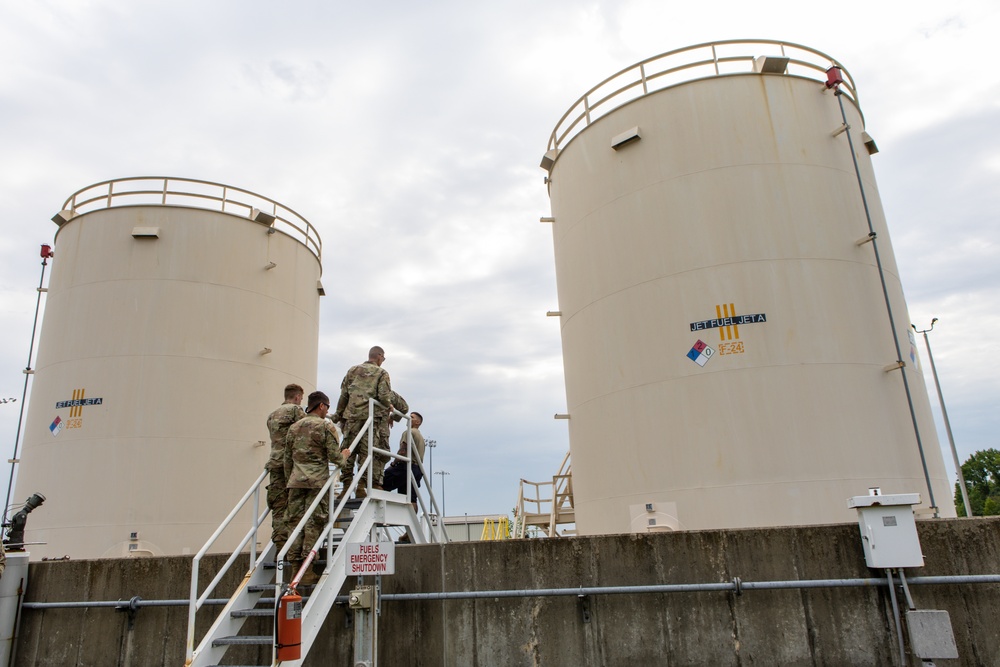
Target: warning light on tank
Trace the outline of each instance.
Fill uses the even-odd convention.
[[[841,67],[833,66],[826,70],[827,77],[826,86],[828,88],[835,88],[844,82]]]
[[[41,244],[40,256],[45,259],[54,257],[54,254],[50,245],[46,244]]]

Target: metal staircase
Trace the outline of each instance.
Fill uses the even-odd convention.
[[[548,537],[558,537],[557,527],[561,525],[574,525],[572,529],[564,529],[563,534],[575,534],[575,510],[573,492],[570,451],[565,456],[556,475],[553,475],[551,482],[533,482],[521,479],[515,513],[514,538],[523,538],[531,536],[528,529],[533,528],[538,532]],[[543,489],[547,490],[543,496]]]
[[[422,466],[422,462],[374,448],[371,418],[351,446],[352,452],[362,437],[369,437],[369,457],[363,462],[352,484],[337,503],[335,495],[339,480],[339,469],[333,472],[302,520],[289,535],[288,546],[296,539],[325,494],[330,497],[329,519],[316,544],[308,545],[311,553],[300,570],[289,574],[284,558],[288,545],[276,554],[274,544],[269,541],[258,557],[255,553],[256,537],[269,511],[257,512],[264,475],[260,476],[193,560],[186,660],[187,667],[208,667],[220,664],[230,646],[270,646],[270,661],[259,662],[253,667],[298,667],[306,657],[347,579],[346,544],[392,539],[389,528],[404,529],[413,544],[445,541],[443,528],[437,520],[437,505],[430,488],[416,495],[422,517],[409,501],[409,495],[372,489],[371,455],[378,453],[406,463],[408,467],[408,486],[414,484],[411,466]],[[278,598],[289,588],[303,595],[301,653],[300,660],[278,662],[274,648],[274,617]],[[231,556],[199,596],[198,583],[201,560],[222,533],[252,500],[253,525]],[[197,614],[233,563],[247,547],[250,552],[250,567],[230,599],[199,643],[195,647],[195,623]],[[248,619],[269,618],[269,634],[242,634]],[[310,567],[322,572],[315,586],[303,586],[298,583]],[[360,483],[365,485],[367,495],[362,499],[351,499]],[[409,435],[408,415],[393,411],[406,420]]]

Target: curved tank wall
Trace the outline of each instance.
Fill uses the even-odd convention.
[[[645,94],[584,124],[565,145],[551,146],[542,165],[548,168],[578,532],[585,534],[828,523],[857,520],[846,499],[880,486],[883,493],[920,492],[926,512],[929,496],[901,374],[907,374],[936,503],[942,516],[956,515],[922,375],[911,344],[909,319],[863,132],[864,121],[853,99],[845,94],[845,107],[876,233],[905,370],[884,370],[898,360],[871,242],[858,244],[869,232],[846,134],[833,135],[843,123],[836,95],[809,76],[750,72],[697,78]]]
[[[292,235],[235,213],[185,206],[141,203],[77,212],[57,232],[15,498],[42,491],[48,501],[28,518],[26,541],[46,544],[30,547],[33,557],[102,557],[196,553],[264,467],[269,451],[266,415],[281,403],[283,386],[295,381],[311,392],[316,380],[320,262],[317,249]],[[248,512],[214,551],[233,548],[252,521]]]

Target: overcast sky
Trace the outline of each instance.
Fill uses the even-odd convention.
[[[802,43],[839,59],[854,77],[868,129],[882,151],[873,158],[912,320],[922,328],[938,316],[932,344],[960,456],[996,445],[1000,426],[1000,363],[992,334],[1000,328],[1000,187],[1000,71],[994,53],[1000,22],[1000,5],[994,1],[789,3],[629,1],[379,2],[292,1],[53,2],[0,0],[0,398],[21,398],[39,274],[38,245],[52,241],[56,226],[49,220],[71,193],[100,180],[143,175],[181,176],[230,184],[266,195],[297,211],[317,227],[325,244],[318,387],[334,392],[348,365],[362,361],[372,343],[384,345],[394,386],[426,419],[424,436],[437,440],[433,469],[446,471],[447,514],[510,512],[520,480],[551,477],[569,446],[565,423],[552,417],[566,408],[558,320],[544,315],[557,307],[550,227],[537,221],[550,212],[539,161],[556,120],[586,90],[621,68],[664,51],[715,39],[762,38]],[[13,449],[20,403],[0,404],[0,441],[8,459]]]

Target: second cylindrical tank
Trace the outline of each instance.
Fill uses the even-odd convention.
[[[920,492],[927,511],[930,495],[921,460],[922,447],[938,512],[953,517],[954,508],[910,331],[908,314],[871,165],[869,138],[848,76],[843,87],[848,130],[844,130],[836,88],[827,87],[824,69],[837,63],[808,48],[762,42],[708,44],[658,56],[619,73],[590,92],[559,122],[542,165],[548,169],[570,430],[577,526],[580,534],[823,523],[853,520],[846,499],[879,486],[883,492]],[[846,132],[851,134],[883,267],[880,276]],[[904,367],[900,370],[880,277],[885,281]],[[912,417],[902,379],[904,372],[912,392]]]

